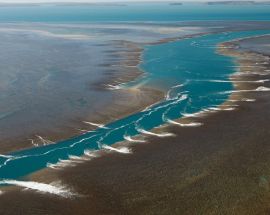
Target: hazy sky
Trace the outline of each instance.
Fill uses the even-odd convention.
[[[182,1],[180,0],[0,0],[0,3],[27,3],[31,2],[32,3],[46,2],[50,3],[48,2],[96,2],[94,3],[103,2],[126,2],[149,1],[162,1],[167,2],[178,1]],[[191,1],[225,1],[223,0],[181,0],[186,2]]]

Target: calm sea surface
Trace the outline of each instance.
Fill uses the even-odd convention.
[[[46,5],[22,7],[23,6],[15,7],[0,7],[0,22],[64,22],[70,23],[73,22],[94,22],[99,21],[103,22],[124,21],[162,21],[180,21],[203,20],[270,20],[270,5],[217,5],[195,4],[186,4],[177,6],[164,3],[160,3],[150,4],[152,3],[136,4],[134,3],[123,6],[60,6]]]

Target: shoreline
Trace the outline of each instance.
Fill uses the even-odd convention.
[[[33,208],[42,210],[43,206],[38,204],[39,201],[50,203],[46,210],[54,214],[87,214],[91,210],[93,214],[116,213],[131,214],[153,214],[158,211],[164,214],[196,214],[200,213],[213,214],[217,212],[243,214],[252,214],[256,211],[262,212],[269,211],[267,201],[268,197],[270,173],[266,167],[270,162],[268,153],[270,149],[267,139],[270,135],[268,131],[269,127],[268,118],[270,104],[269,99],[269,94],[253,90],[265,83],[255,82],[259,78],[267,79],[270,75],[264,76],[253,74],[248,75],[234,73],[231,78],[238,90],[251,90],[235,92],[234,97],[229,98],[233,104],[241,104],[233,111],[219,111],[206,117],[198,118],[205,124],[201,127],[183,128],[176,126],[168,126],[168,130],[177,135],[176,137],[163,138],[149,137],[147,143],[135,144],[131,146],[133,154],[127,155],[116,153],[107,153],[101,158],[96,158],[88,162],[77,164],[77,168],[67,167],[61,170],[44,169],[29,176],[31,180],[49,183],[53,181],[60,181],[72,188],[79,193],[86,196],[70,199],[55,198],[51,195],[44,195],[34,192],[19,192],[20,188],[12,187],[12,191],[4,194],[1,200],[9,208],[8,203],[15,199],[26,199],[21,209],[30,212]],[[240,72],[244,72],[260,59],[264,59],[265,56],[252,53],[235,53],[233,49],[221,49],[228,54],[235,54],[240,64]],[[243,99],[256,99],[255,103],[242,100]],[[252,72],[260,73],[259,69]],[[267,81],[265,86],[270,87]],[[68,205],[67,210],[63,205]],[[265,66],[269,69],[269,65]]]
[[[239,72],[235,72],[228,77],[232,83],[234,87],[234,92],[230,93],[228,99],[213,109],[208,109],[197,112],[192,116],[184,116],[180,118],[175,120],[175,122],[185,125],[186,124],[198,123],[199,125],[190,126],[195,128],[197,127],[204,126],[204,123],[200,122],[209,117],[215,117],[215,115],[224,112],[229,112],[234,111],[241,107],[241,105],[244,102],[251,103],[256,102],[256,99],[250,98],[245,98],[244,94],[247,93],[257,92],[256,88],[254,89],[254,85],[256,85],[255,87],[260,87],[265,82],[257,82],[251,78],[246,77],[245,71],[239,71],[243,73],[243,75],[238,75]],[[240,66],[240,70],[244,70],[248,67],[252,65],[255,57],[258,60],[265,59],[263,58],[268,56],[262,54],[249,51],[242,50],[238,48],[237,42],[248,39],[258,38],[256,37],[242,38],[232,41],[221,43],[217,46],[217,52],[222,55],[226,55],[234,58],[236,64]],[[157,133],[161,131],[166,132],[173,128],[179,128],[177,124],[164,123],[164,124],[151,130],[152,131]],[[136,147],[137,144],[126,140],[124,141],[118,142],[112,145],[112,147],[129,147],[131,148]],[[99,157],[105,156],[109,156],[114,151],[107,151],[102,149],[97,153]],[[39,178],[39,172],[48,171],[52,170],[48,168],[46,168],[41,170],[30,175],[30,179],[34,175],[34,179]],[[139,134],[134,137],[138,140],[143,140],[144,134]],[[242,62],[240,59],[244,57],[245,61],[248,57],[248,62]],[[155,137],[148,136],[147,140],[155,139]],[[141,90],[139,89],[135,88],[127,90]],[[72,168],[72,165],[63,168]],[[168,42],[175,41],[173,40],[169,40]],[[199,118],[199,122],[195,120]],[[149,105],[151,106],[156,103],[154,103]],[[46,180],[47,183],[51,180]],[[258,74],[261,71],[257,71]],[[189,126],[185,126],[188,128]],[[160,100],[156,101],[159,102]]]
[[[117,163],[126,160],[134,160],[131,162],[136,162],[133,154],[127,156],[122,154],[113,153],[107,152],[102,153],[102,158],[96,158],[92,161],[81,164],[78,164],[78,167],[67,167],[61,170],[44,169],[31,175],[29,179],[36,181],[41,181],[47,183],[59,179],[65,184],[73,184],[72,180],[66,179],[67,175],[71,174],[76,175],[76,173],[83,172],[83,169],[91,167],[90,170],[94,170],[93,174],[101,174],[102,170],[101,166],[108,170],[109,166],[105,167],[112,160],[113,164],[112,168],[116,171],[121,169],[115,169],[114,165],[119,166],[117,165],[123,166],[123,164]],[[232,111],[213,111],[214,114],[207,115],[206,117],[202,116],[198,119],[204,123],[206,121],[216,121],[215,119],[219,117],[224,115],[226,116],[232,113],[235,115],[238,111],[242,109],[246,106],[255,105],[253,99],[259,96],[253,95],[255,92],[250,92],[240,92],[232,93],[228,100],[219,106],[223,107],[226,105],[233,105],[237,104],[236,110]],[[147,143],[138,144],[134,144],[126,143],[132,150],[136,155],[134,156],[142,159],[143,154],[149,154],[155,147],[155,142],[160,143],[154,151],[160,150],[160,146],[163,149],[168,142],[173,141],[174,137],[170,138],[167,140],[153,137],[149,137]],[[234,82],[236,89],[239,90],[247,89],[246,86],[250,89],[254,89],[254,85],[263,85],[260,83],[253,82],[247,83],[242,83],[239,85],[240,78],[243,81],[249,81],[253,78],[246,80],[244,76],[239,76],[235,73],[230,76]],[[230,55],[234,55],[240,66],[244,63],[239,60],[240,59],[248,54],[251,59],[254,59],[254,53],[250,53],[242,52],[239,54],[239,50],[231,49],[222,49],[222,54]],[[196,131],[197,127],[191,128],[183,128],[176,126],[170,126],[166,126],[169,131],[174,131],[177,135],[181,134],[189,129],[192,130],[186,135],[190,137],[191,133]],[[195,181],[189,183],[195,183],[196,181],[208,176],[208,173],[202,173],[202,175],[195,179]],[[256,60],[260,59],[265,56],[256,53]],[[249,61],[244,64],[246,66],[252,65],[255,62]],[[208,127],[208,123],[205,123],[200,129],[206,130],[202,127]],[[99,175],[104,180],[110,175],[104,176]],[[226,45],[226,46],[230,45],[226,42],[225,44],[221,44],[221,46]],[[250,94],[247,99],[244,93]],[[118,145],[123,146],[123,143],[117,143]],[[238,79],[237,82],[235,79],[235,74]],[[83,168],[80,171],[80,165]],[[101,171],[97,170],[101,167]],[[250,101],[246,100],[250,98]],[[144,153],[141,155],[138,153]],[[146,147],[149,151],[147,152]],[[227,52],[223,52],[224,50]],[[78,190],[82,190],[81,188]]]
[[[100,65],[111,68],[113,65],[117,68],[116,70],[107,74],[107,78],[93,86],[97,90],[110,90],[111,96],[112,98],[109,105],[98,110],[91,110],[90,114],[83,117],[77,117],[69,120],[70,122],[68,126],[64,125],[60,128],[56,128],[54,132],[45,130],[40,134],[34,136],[35,140],[40,142],[37,146],[45,144],[52,144],[75,137],[92,130],[96,129],[96,127],[82,122],[89,121],[98,124],[105,124],[124,117],[144,109],[146,107],[161,100],[164,96],[164,92],[153,88],[141,87],[139,88],[135,87],[128,89],[114,89],[109,87],[117,83],[116,85],[129,82],[134,80],[144,73],[136,66],[140,63],[143,50],[140,46],[132,42],[120,41],[118,45],[124,49],[119,51],[117,46],[112,54],[119,55],[117,56],[111,56],[117,60],[115,64]],[[27,149],[29,149],[36,146],[33,137],[27,137],[23,140],[19,139],[15,140],[13,139],[9,141],[3,141],[1,150],[1,154],[7,154],[11,152]],[[129,103],[126,101],[132,101],[132,105]]]
[[[117,60],[116,63],[109,63],[101,64],[102,67],[116,67],[112,72],[108,69],[107,77],[102,82],[98,82],[92,87],[96,90],[110,90],[112,94],[111,104],[99,110],[91,110],[90,114],[84,117],[80,117],[69,119],[70,123],[60,128],[59,127],[52,131],[43,130],[40,134],[27,137],[22,141],[21,138],[14,140],[4,141],[0,154],[7,154],[15,151],[19,151],[31,148],[45,144],[57,144],[57,143],[80,135],[97,128],[95,126],[91,126],[83,122],[92,122],[95,124],[101,124],[101,125],[109,123],[145,109],[146,108],[161,101],[164,97],[166,92],[161,89],[156,89],[152,87],[142,87],[118,88],[118,86],[134,81],[145,74],[138,66],[142,60],[142,55],[144,50],[143,46],[161,44],[175,41],[209,34],[214,32],[206,32],[202,33],[197,33],[173,38],[161,39],[155,42],[141,43],[137,43],[123,40],[117,41],[113,41],[115,47],[113,51],[107,51],[110,57]],[[128,104],[128,101],[132,101],[132,105]]]

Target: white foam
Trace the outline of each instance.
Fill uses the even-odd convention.
[[[193,118],[200,117],[207,113],[208,112],[210,112],[214,110],[205,109],[198,112],[192,113],[185,113],[181,112],[181,116],[182,114],[184,118],[187,118],[192,117]]]
[[[214,107],[210,107],[209,110],[220,111],[231,111],[236,109],[234,107],[224,108]]]
[[[239,102],[239,100],[234,99],[230,99],[226,101],[233,102]]]
[[[100,124],[87,121],[83,121],[83,123],[87,124],[100,128],[108,129],[108,126],[107,128],[104,124]]]
[[[112,90],[117,90],[122,89],[122,86],[120,85],[114,85],[108,84],[106,85],[107,89]]]
[[[56,195],[61,197],[68,198],[75,196],[77,194],[72,193],[69,189],[68,190],[65,186],[58,184],[58,186],[55,186],[51,184],[48,184],[30,181],[26,181],[8,180],[2,180],[0,183],[1,184],[13,185],[26,188],[29,189],[35,190],[42,193],[47,193]]]
[[[166,120],[167,122],[171,124],[177,125],[183,127],[198,127],[203,125],[203,123],[196,122],[184,123],[177,122],[173,120],[167,119]]]
[[[270,80],[270,79],[265,79],[253,81],[243,81],[245,80],[241,81],[241,80],[239,81],[232,79],[235,84],[236,83],[262,83],[269,82]],[[223,83],[232,82],[233,81],[226,80],[205,80],[211,82]]]
[[[0,154],[0,157],[7,158],[12,158],[14,157],[10,155],[6,155]]]
[[[165,100],[171,100],[175,98],[176,97],[171,97],[170,93],[171,95],[171,88],[167,93],[165,97]]]
[[[237,76],[248,76],[252,75],[265,76],[270,74],[266,73],[264,72],[269,72],[266,70],[265,69],[263,74],[263,72],[255,72],[247,71],[241,72],[237,72],[232,75]]]
[[[124,139],[130,142],[141,142],[139,143],[147,142],[144,140],[134,139],[130,137],[132,136],[124,135]]]
[[[137,131],[141,133],[153,136],[161,137],[165,137],[176,136],[174,134],[170,133],[156,133],[144,130],[145,129],[137,128]]]
[[[182,87],[185,85],[183,84],[179,84],[177,85],[176,85],[170,88],[174,89],[177,88]]]
[[[259,92],[266,91],[270,91],[270,88],[262,86],[258,87],[255,91],[261,91]]]
[[[48,162],[47,165],[48,168],[57,169],[61,169],[65,167],[73,167],[77,164],[82,162],[81,161],[67,160],[58,159],[60,160],[57,163],[53,164]]]
[[[167,103],[163,105],[161,105],[157,107],[153,108],[153,110],[152,110],[148,113],[145,115],[150,115],[151,113],[156,111],[162,108],[167,107],[171,105],[177,104],[178,103],[182,101],[187,99],[188,97],[188,95],[186,94],[182,94],[183,92],[182,93],[178,93],[177,96],[176,96],[172,98],[169,97],[168,94],[165,96],[166,100],[168,100],[168,101],[172,100],[172,102],[171,103]],[[151,105],[144,109],[143,112],[148,111],[155,105],[160,103],[158,102],[156,103]],[[142,119],[144,118],[143,116]],[[139,119],[138,121],[140,121]]]
[[[240,65],[238,66],[230,66],[233,68],[266,68],[264,66],[252,65],[243,65],[245,66]]]
[[[240,100],[242,101],[251,102],[255,102],[256,100],[257,99],[252,99],[244,98]]]
[[[259,62],[261,63],[257,62],[254,64],[258,65],[265,65],[269,64],[269,63],[265,61],[266,62]]]
[[[177,96],[171,97],[171,93],[174,89],[179,88],[185,85],[183,84],[177,84],[179,85],[172,86],[170,90],[169,89],[165,97],[166,100],[174,100],[180,97],[178,96],[182,94],[177,93],[179,94],[175,95]]]
[[[231,93],[246,92],[257,92],[255,91],[259,92],[263,92],[270,91],[270,88],[262,86],[258,87],[256,89],[250,90],[234,90],[221,92],[218,94],[226,94]]]
[[[80,161],[87,161],[91,158],[88,157],[80,156],[69,155],[69,159],[71,160]]]
[[[107,145],[103,144],[100,146],[104,149],[106,149],[110,151],[114,151],[119,153],[128,154],[132,153],[131,149],[130,149],[126,147],[123,147],[117,148]]]
[[[71,160],[70,161],[70,156],[69,159],[66,160],[60,159],[59,160],[60,163],[71,164],[71,165],[75,163],[80,163],[83,161],[79,160],[73,160],[75,159]]]
[[[76,165],[84,162],[85,161],[89,161],[93,156],[94,158],[93,154],[91,157],[89,152],[89,154],[86,154],[86,152],[83,154],[86,156],[81,156],[81,157],[79,156],[69,155],[69,160],[58,159],[60,160],[57,163],[53,164],[48,162],[47,165],[48,168],[57,169],[61,169],[65,167],[72,167],[76,166]]]
[[[59,169],[59,165],[50,163],[48,162],[46,166],[47,166],[47,168],[55,169]]]
[[[87,156],[92,157],[90,158],[95,158],[99,157],[98,151],[96,149],[95,151],[89,150],[84,150],[84,155]]]

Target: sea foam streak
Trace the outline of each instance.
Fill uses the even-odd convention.
[[[6,155],[0,154],[0,157],[7,158],[12,158],[14,157],[10,155]]]
[[[91,159],[89,157],[79,156],[70,155],[68,156],[70,160],[81,161],[87,161]]]
[[[125,147],[115,148],[108,145],[103,144],[100,146],[104,149],[111,150],[109,151],[114,151],[119,153],[128,154],[132,153],[132,152],[129,148]]]
[[[107,85],[107,89],[112,90],[117,90],[122,89],[122,86],[120,85],[115,85],[107,84],[106,87]]]
[[[236,109],[234,107],[224,108],[214,107],[210,107],[209,110],[220,111],[231,111]]]
[[[203,123],[197,122],[184,123],[180,123],[169,119],[166,119],[166,123],[167,122],[171,124],[176,125],[183,127],[198,127],[203,125]]]
[[[240,100],[242,101],[251,102],[255,102],[257,100],[255,99],[244,98]]]
[[[70,155],[68,156],[69,160],[65,160],[59,159],[60,160],[56,163],[55,164],[51,163],[48,162],[47,165],[48,168],[57,169],[57,170],[61,169],[65,167],[72,167],[77,165],[75,164],[79,164],[85,162],[83,161],[88,161],[92,159],[93,158],[98,157],[96,151],[85,150],[84,152],[84,156],[78,156]]]
[[[262,86],[258,87],[255,91],[270,91],[270,88]]]
[[[61,185],[55,186],[56,185],[42,183],[30,181],[26,181],[10,180],[2,180],[0,183],[1,184],[13,185],[23,187],[29,189],[35,190],[42,193],[47,193],[52,194],[66,198],[70,198],[76,195],[77,194],[72,193],[69,189],[66,189],[66,187]]]
[[[155,136],[159,137],[163,137],[176,136],[174,134],[170,133],[156,133],[144,130],[145,129],[137,128],[137,131],[144,134]]]
[[[179,84],[177,85],[176,85],[172,87],[171,88],[167,93],[165,97],[165,100],[169,101],[170,100],[174,100],[178,98],[179,96],[179,92],[176,96],[172,97],[171,98],[171,94],[174,89],[179,88],[184,86],[184,84]]]
[[[183,117],[184,118],[188,118],[192,117],[193,118],[200,117],[207,113],[212,112],[213,112],[213,110],[205,109],[202,110],[198,112],[192,113],[187,113],[181,112],[181,114]]]
[[[270,80],[268,79],[264,79],[252,81],[243,81],[245,80],[241,81],[232,79],[235,84],[236,83],[262,83],[269,82]],[[233,81],[228,80],[203,80],[206,81],[210,82],[225,83],[231,83]]]
[[[218,94],[229,94],[233,93],[248,92],[266,92],[270,91],[270,88],[262,86],[257,87],[256,89],[250,90],[234,90],[221,92]]]
[[[132,136],[124,135],[124,139],[130,142],[142,142],[140,143],[147,142],[145,140],[133,139],[130,137]]]
[[[99,157],[98,150],[93,150],[95,151],[91,150],[84,150],[84,155],[87,156],[92,157],[90,158],[95,158]]]
[[[87,124],[100,128],[108,129],[109,128],[104,125],[105,124],[92,123],[94,122],[83,121],[83,123]]]

